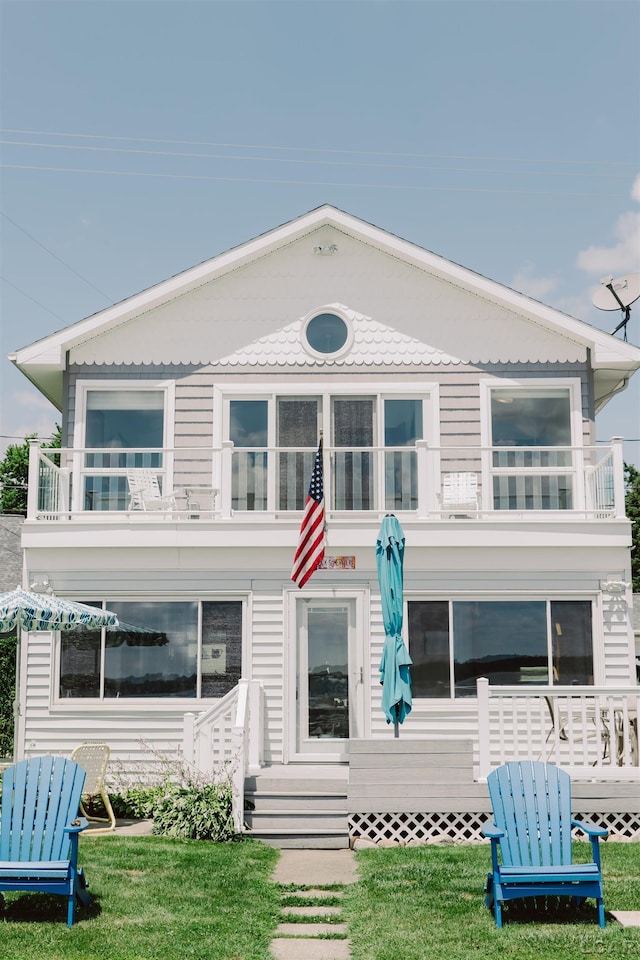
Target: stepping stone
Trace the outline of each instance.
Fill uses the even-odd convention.
[[[276,932],[276,936],[285,936],[305,940],[305,951],[306,949],[306,941],[320,935],[335,934],[347,934],[347,923],[289,923],[283,922],[278,925]]]
[[[301,960],[301,956],[306,960],[350,960],[351,954],[349,940],[316,940],[306,939],[303,944],[299,939],[276,938],[271,945],[271,954],[275,960]]]
[[[340,906],[323,906],[319,904],[316,906],[283,906],[280,913],[284,916],[334,916],[339,915],[343,912]]]
[[[640,927],[640,911],[611,911],[612,916],[624,927]]]
[[[334,897],[338,898],[342,898],[343,894],[342,890],[309,889],[310,890],[301,890],[292,894],[294,895],[311,899],[326,899]],[[283,892],[283,896],[290,895]]]

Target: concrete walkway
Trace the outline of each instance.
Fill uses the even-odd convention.
[[[305,849],[283,849],[271,879],[276,883],[299,889],[283,892],[283,904],[280,923],[271,946],[271,953],[275,960],[340,960],[348,960],[351,954],[346,924],[340,922],[341,910],[339,905],[326,906],[322,903],[329,898],[340,900],[342,893],[341,888],[357,880],[354,853],[348,849],[325,850]],[[287,896],[305,899],[306,903],[300,906],[286,906]],[[341,939],[323,939],[328,933]],[[334,890],[322,889],[329,886],[339,888]]]

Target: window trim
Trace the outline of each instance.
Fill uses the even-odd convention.
[[[346,312],[337,305],[333,304],[316,308],[303,318],[300,336],[300,342],[303,350],[316,360],[330,361],[339,359],[347,354],[352,348],[354,341],[354,330],[352,321]],[[344,343],[338,350],[328,353],[322,352],[315,349],[308,340],[307,331],[310,324],[319,316],[328,314],[335,316],[342,320],[346,328],[347,335]]]
[[[332,400],[364,397],[372,397],[376,402],[376,423],[375,446],[384,448],[384,418],[379,412],[386,399],[422,399],[422,411],[423,442],[439,450],[440,444],[440,398],[439,383],[432,381],[410,384],[395,384],[391,381],[373,381],[356,384],[348,389],[331,381],[322,380],[291,384],[277,380],[267,384],[222,384],[213,386],[213,446],[219,450],[229,446],[229,413],[231,400],[245,399],[250,400],[262,399],[268,402],[268,451],[276,450],[275,439],[276,402],[279,397],[318,397],[321,405],[320,421],[326,449],[331,446],[332,431],[331,426]],[[272,489],[272,508],[260,512],[262,516],[276,515],[281,511],[275,510],[275,474],[269,479]],[[439,456],[434,458],[434,470],[439,470]]]
[[[162,602],[194,602],[198,603],[197,626],[198,631],[196,659],[197,669],[197,694],[193,697],[115,697],[109,698],[104,696],[104,668],[105,646],[101,641],[100,658],[100,687],[103,692],[100,697],[60,697],[61,656],[63,631],[51,631],[53,664],[49,703],[49,709],[53,712],[84,712],[88,707],[91,711],[104,710],[111,712],[144,711],[148,709],[182,713],[189,708],[205,709],[218,703],[221,698],[200,696],[201,681],[202,631],[202,604],[209,602],[242,602],[241,649],[241,667],[240,680],[250,676],[250,653],[248,647],[252,611],[251,594],[246,591],[225,591],[224,593],[200,594],[196,596],[154,595],[132,597],[111,595],[101,599],[108,610],[109,603]],[[84,602],[95,598],[100,591],[94,591],[85,598],[79,595],[74,595],[79,601]]]
[[[90,391],[106,392],[163,392],[165,396],[163,434],[163,448],[173,448],[175,433],[175,380],[131,380],[77,379],[75,391],[76,402],[73,435],[73,447],[83,449],[86,445],[86,428],[87,396]]]
[[[491,391],[508,389],[519,390],[534,390],[567,389],[569,393],[571,442],[571,447],[580,447],[584,446],[583,433],[583,426],[581,381],[579,377],[561,378],[537,377],[507,378],[503,379],[494,377],[480,379],[480,405],[481,447],[489,449],[492,445]]]

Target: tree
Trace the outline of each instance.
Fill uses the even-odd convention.
[[[0,513],[7,513],[26,514],[27,504],[28,471],[29,459],[29,437],[21,444],[13,444],[7,448],[4,459],[0,461]],[[61,430],[60,425],[56,424],[53,436],[49,442],[42,444],[43,448],[61,448]],[[31,438],[38,435],[32,433]]]
[[[16,694],[15,686],[16,678],[16,657],[17,639],[15,633],[0,634],[0,759],[13,756],[14,724],[14,701]]]
[[[625,464],[624,468],[625,482],[625,506],[626,514],[632,524],[632,551],[631,555],[632,577],[632,585],[633,593],[640,593],[640,470],[631,464]]]

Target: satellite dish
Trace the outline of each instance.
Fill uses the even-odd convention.
[[[640,297],[640,272],[623,276],[616,279],[609,277],[602,280],[600,288],[593,294],[592,301],[595,307],[601,310],[607,311],[620,309],[624,312],[623,321],[611,332],[614,334],[624,327],[624,337],[626,341],[626,326],[630,317],[630,305]]]

